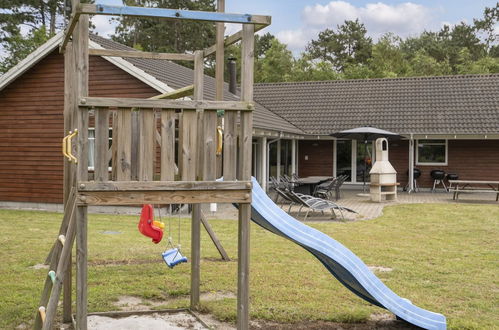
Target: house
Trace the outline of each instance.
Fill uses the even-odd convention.
[[[434,169],[440,169],[448,173],[458,174],[460,178],[471,180],[499,180],[499,74],[484,75],[470,75],[381,79],[259,84],[255,84],[255,100],[276,114],[293,124],[305,133],[304,138],[298,142],[297,165],[299,176],[347,174],[351,183],[362,182],[362,172],[366,152],[364,144],[349,140],[334,140],[329,137],[330,133],[362,126],[371,126],[402,134],[406,139],[391,143],[389,157],[398,174],[398,179],[403,187],[408,182],[408,168],[415,165],[422,173],[418,181],[420,187],[430,187],[434,184],[429,172]],[[284,167],[277,170],[283,173],[289,173],[285,162],[281,161]],[[366,154],[374,154],[370,143]]]
[[[409,153],[414,152],[415,165],[424,172],[419,185],[426,186],[432,185],[427,171],[436,168],[457,173],[464,179],[499,179],[499,75],[470,75],[463,76],[264,84],[256,84],[253,138],[253,173],[264,186],[270,176],[297,173],[301,176],[348,174],[353,186],[360,181],[359,175],[364,153],[364,145],[348,140],[335,140],[328,135],[333,132],[359,126],[371,125],[403,134],[407,139],[392,143],[390,147],[390,160],[399,173],[399,181],[404,185],[407,180],[406,172],[409,166]],[[63,157],[60,151],[63,131],[64,75],[64,59],[57,51],[63,35],[59,33],[0,78],[0,205],[31,207],[54,205],[62,202]],[[192,70],[169,61],[162,60],[90,56],[89,96],[146,98],[190,85],[194,79]],[[124,45],[96,36],[91,36],[90,48],[132,50]],[[213,100],[215,93],[215,79],[205,77],[205,95]],[[237,100],[238,96],[225,91],[225,100]]]

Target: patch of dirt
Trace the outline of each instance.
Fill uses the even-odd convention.
[[[393,268],[380,266],[368,266],[369,269],[374,272],[389,272],[393,271]]]
[[[252,321],[250,325],[251,329],[266,330],[321,330],[388,330],[411,329],[420,329],[403,321],[399,321],[390,316],[390,319],[375,321],[371,320],[364,323],[344,323],[321,321],[310,321],[288,324],[284,324],[267,321]],[[382,315],[388,315],[387,313]]]
[[[156,313],[148,315],[136,315],[120,318],[113,318],[109,317],[92,315],[88,317],[88,328],[94,330],[109,330],[113,329],[130,330],[145,330],[158,329],[181,330],[187,329],[198,330],[203,330],[207,328],[193,316],[191,314],[183,312],[175,313],[164,314]]]
[[[182,296],[167,297],[163,300],[150,300],[132,296],[122,296],[118,297],[118,301],[113,304],[120,309],[125,311],[146,310],[150,310],[156,307],[162,306],[175,301],[188,298],[188,295],[180,295]],[[220,291],[213,292],[209,292],[201,293],[200,298],[203,301],[214,301],[226,299],[228,298],[237,299],[237,295],[232,292]]]
[[[36,270],[41,269],[48,269],[49,267],[49,265],[41,264],[36,264],[30,267],[31,268]]]
[[[152,264],[158,263],[162,260],[145,260],[137,259],[135,260],[97,260],[89,261],[88,264],[90,266],[114,266],[131,265]]]

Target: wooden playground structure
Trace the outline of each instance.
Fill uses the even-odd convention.
[[[186,204],[192,204],[191,255],[191,285],[190,310],[199,309],[200,300],[200,224],[204,224],[216,244],[216,239],[201,211],[201,203],[238,203],[238,264],[237,329],[249,329],[249,224],[251,212],[251,171],[254,33],[270,24],[270,16],[230,14],[224,13],[224,0],[218,0],[218,12],[207,12],[154,8],[109,6],[96,4],[81,4],[79,0],[72,0],[72,14],[60,50],[65,55],[65,91],[63,152],[65,156],[64,173],[64,215],[59,233],[47,260],[50,265],[35,321],[35,329],[53,329],[59,299],[63,291],[62,318],[64,322],[74,322],[77,329],[87,329],[87,257],[87,208],[92,205]],[[100,49],[89,50],[89,15],[115,15],[215,22],[216,26],[216,45],[190,54],[154,53]],[[149,99],[89,97],[89,59],[90,55],[194,61],[194,85]],[[223,101],[223,85],[224,47],[241,40],[241,101]],[[204,58],[216,54],[216,99],[212,101],[203,98]],[[224,110],[223,153],[223,181],[216,181],[218,132],[217,110]],[[76,312],[73,319],[71,294],[72,272],[72,247],[76,240]],[[89,176],[88,133],[89,128],[95,129],[93,178]],[[224,39],[224,23],[241,23],[242,30]],[[160,154],[160,164],[155,164],[157,148]],[[109,147],[109,134],[112,129],[112,143]],[[223,247],[216,245],[223,257]],[[192,99],[184,98],[192,93]]]

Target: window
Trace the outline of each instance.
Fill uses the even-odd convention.
[[[447,140],[417,140],[417,152],[416,165],[447,165]]]
[[[93,128],[89,128],[88,131],[88,168],[89,172],[94,170],[95,150],[95,129]],[[111,147],[112,141],[112,128],[109,128],[109,147]],[[111,161],[110,163],[109,168],[110,172],[112,170],[111,165]]]

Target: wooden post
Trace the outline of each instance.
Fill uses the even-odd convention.
[[[79,109],[78,106],[80,99],[88,96],[89,63],[88,58],[89,32],[89,15],[81,15],[73,34],[73,55],[76,61],[76,79],[75,90],[71,91],[76,94],[74,110],[77,114],[78,138],[78,164],[76,181],[88,181],[88,111],[85,109]],[[76,227],[77,246],[76,261],[77,266],[76,279],[76,327],[83,330],[87,330],[87,221],[87,206],[80,206],[77,208]],[[80,0],[72,0],[73,14],[80,3]]]
[[[249,269],[250,227],[251,205],[246,203],[239,206],[238,251],[238,286],[237,309],[237,328],[241,330],[249,329]],[[253,100],[254,51],[254,25],[245,24],[243,27],[242,52],[241,95],[241,100],[249,102]],[[251,176],[252,138],[252,124],[253,116],[252,112],[241,112],[240,117],[239,160],[239,180],[250,180]]]
[[[64,132],[63,136],[67,134],[71,130],[75,128],[72,127],[73,121],[73,113],[72,108],[75,103],[74,98],[75,96],[73,92],[75,83],[75,66],[73,54],[73,47],[72,42],[69,42],[64,57],[64,68],[65,76],[64,80],[65,84],[64,97]],[[65,270],[66,274],[64,278],[63,293],[63,323],[72,322],[72,255],[70,251],[68,258],[70,259]],[[69,196],[70,192],[74,186],[75,180],[75,166],[67,161],[67,159],[63,158],[64,166],[64,181],[63,185],[64,197],[63,197],[65,211],[69,200]]]
[[[184,110],[182,130],[182,144],[183,151],[182,174],[183,180],[195,180],[200,164],[198,158],[199,147],[198,117],[197,113],[202,112],[202,108],[195,111]],[[190,305],[191,309],[196,310],[199,308],[200,298],[200,229],[201,207],[200,203],[192,205],[191,236],[191,290]],[[195,58],[194,63],[194,99],[200,101],[203,97],[204,72],[203,53],[201,50],[194,53]]]
[[[77,330],[87,330],[87,325],[87,280],[88,272],[87,265],[88,260],[87,249],[87,206],[77,206],[77,212],[76,255],[77,270],[76,283],[76,326]]]
[[[220,101],[224,99],[224,71],[225,65],[224,61],[225,39],[224,41],[225,23],[216,23],[216,69],[215,73],[216,85],[216,100],[220,100]],[[218,177],[223,174],[221,171],[222,167],[222,155],[216,155],[216,169],[215,176]],[[225,12],[225,0],[217,0],[217,12]],[[217,126],[222,127],[222,118],[217,118]]]

